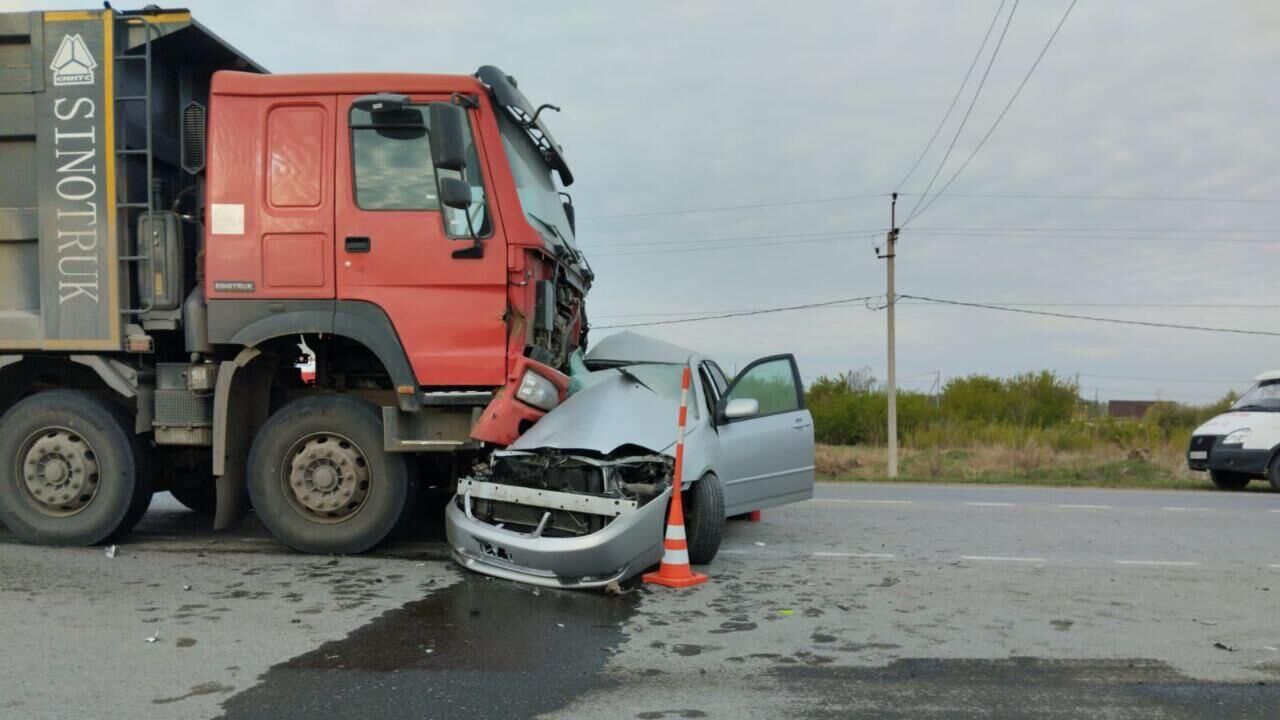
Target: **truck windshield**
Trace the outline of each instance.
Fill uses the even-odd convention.
[[[1240,397],[1232,407],[1232,410],[1242,410],[1257,411],[1280,412],[1280,380],[1269,380],[1254,385]]]
[[[575,248],[572,229],[548,167],[540,153],[526,133],[505,112],[498,115],[505,150],[510,162],[521,206],[530,223],[553,243]]]

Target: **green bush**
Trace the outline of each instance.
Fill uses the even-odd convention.
[[[1102,443],[1129,448],[1185,444],[1195,426],[1226,410],[1235,399],[1233,394],[1205,407],[1168,402],[1156,403],[1142,421],[1128,421],[1105,417],[1090,417],[1090,404],[1080,398],[1076,382],[1047,370],[999,378],[977,374],[948,381],[938,398],[916,391],[898,391],[898,426],[902,443],[919,447],[953,447],[969,445],[999,445],[1009,447],[1044,446],[1056,451],[1085,450]],[[806,391],[808,407],[814,418],[816,441],[835,445],[882,444],[886,441],[887,401],[885,387],[865,369],[817,378]]]

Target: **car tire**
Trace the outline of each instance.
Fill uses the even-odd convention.
[[[1273,491],[1280,492],[1280,454],[1278,454],[1272,459],[1268,469],[1268,481]]]
[[[0,420],[0,520],[19,538],[35,544],[84,546],[101,543],[130,530],[146,512],[152,496],[147,450],[133,431],[133,421],[125,411],[88,392],[69,390],[52,390],[33,395],[12,406]],[[69,480],[53,478],[55,472]]]
[[[1242,490],[1247,486],[1251,480],[1249,476],[1244,474],[1235,472],[1218,470],[1209,470],[1210,479],[1219,490],[1236,491]]]
[[[255,438],[249,457],[248,488],[252,504],[259,518],[279,541],[300,552],[327,554],[357,554],[371,549],[385,540],[407,514],[411,483],[405,456],[384,451],[383,424],[378,408],[365,401],[343,395],[318,395],[294,401],[271,416]]]
[[[688,551],[691,564],[697,565],[710,563],[716,556],[723,538],[726,520],[723,488],[719,478],[712,474],[707,474],[692,484],[690,488],[681,495],[685,516]]]
[[[216,513],[217,503],[217,494],[216,483],[211,479],[183,487],[169,487],[170,494],[181,504],[190,510],[201,515],[212,516]]]

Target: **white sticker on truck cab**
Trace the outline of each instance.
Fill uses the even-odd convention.
[[[215,235],[244,235],[244,204],[218,204],[211,205],[211,232]]]

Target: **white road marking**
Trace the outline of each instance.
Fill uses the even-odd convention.
[[[1056,506],[1065,509],[1112,509],[1112,506],[1108,505],[1073,504],[1060,504]]]
[[[1197,566],[1201,563],[1193,561],[1170,561],[1148,560],[1115,560],[1115,564],[1124,565],[1149,566]]]
[[[979,507],[1012,507],[1016,504],[1007,502],[966,502],[965,505]]]
[[[1275,513],[1280,513],[1280,509],[1273,509],[1268,512]]]
[[[1268,567],[1274,569],[1280,569],[1280,564],[1269,564]]]
[[[911,504],[915,501],[905,500],[884,500],[862,499],[853,500],[853,502],[865,504],[892,504],[896,505],[900,504],[902,505]]]
[[[850,499],[828,498],[811,498],[811,502],[818,502],[841,503],[849,503],[854,502]]]
[[[814,557],[850,558],[869,559],[893,559],[896,555],[883,553],[864,553],[842,552],[813,552]]]
[[[1042,563],[1047,562],[1044,558],[1021,557],[993,556],[961,556],[961,560],[980,561],[1007,562],[1017,562]]]
[[[1161,510],[1172,511],[1210,511],[1212,508],[1196,507],[1180,507],[1173,506],[1169,507],[1162,507]]]

